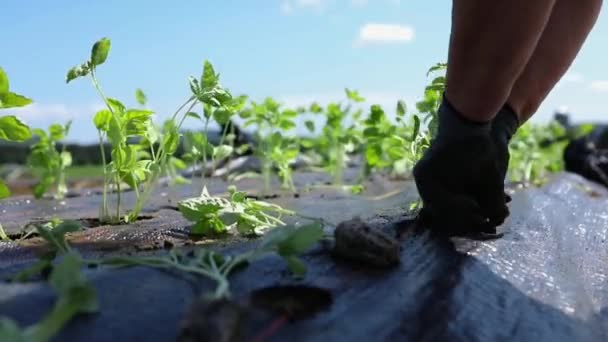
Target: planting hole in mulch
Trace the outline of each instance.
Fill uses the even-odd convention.
[[[287,316],[291,320],[296,320],[308,318],[316,314],[321,311],[327,310],[333,303],[333,299],[331,293],[324,289],[316,287],[304,285],[278,285],[263,288],[256,290],[251,293],[249,298],[252,305],[278,314]]]

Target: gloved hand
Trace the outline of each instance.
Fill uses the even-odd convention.
[[[420,218],[426,227],[447,235],[467,235],[479,233],[496,233],[496,227],[502,223],[509,213],[506,205],[504,191],[504,180],[497,161],[499,154],[494,140],[490,134],[492,123],[475,123],[461,116],[444,97],[439,113],[439,122],[437,135],[424,155],[414,168],[413,172],[417,188],[423,203]]]
[[[511,139],[519,126],[519,118],[512,108],[507,104],[505,104],[492,121],[492,125],[490,134],[494,141],[497,151],[497,162],[499,171],[503,180],[505,179],[510,159],[510,156],[508,147]],[[510,202],[511,198],[505,192],[506,201]]]

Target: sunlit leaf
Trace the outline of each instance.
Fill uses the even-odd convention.
[[[11,194],[9,189],[6,185],[5,183],[0,180],[0,199],[6,198],[10,196],[10,194]]]
[[[0,94],[0,109],[10,108],[23,107],[28,105],[32,103],[32,100],[24,96],[11,92],[7,92]]]
[[[112,117],[112,115],[110,111],[106,109],[102,109],[96,113],[93,120],[94,122],[95,127],[99,130],[104,131],[108,131],[109,123]]]
[[[18,142],[22,142],[30,139],[32,135],[30,128],[24,123],[15,116],[6,116],[0,117],[0,139],[5,140]]]
[[[145,94],[142,89],[137,88],[135,92],[135,96],[138,103],[143,106],[146,105],[147,101],[147,98]]]
[[[111,43],[109,39],[104,37],[95,43],[94,44],[91,51],[91,58],[90,60],[93,66],[99,66],[105,62],[110,51]]]

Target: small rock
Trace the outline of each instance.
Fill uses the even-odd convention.
[[[334,232],[335,243],[334,244],[334,254],[339,257],[360,262],[377,267],[387,267],[397,265],[400,261],[400,244],[396,239],[376,228],[372,228],[359,218],[355,218],[351,220],[342,222],[337,227]]]

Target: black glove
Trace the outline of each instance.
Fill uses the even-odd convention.
[[[506,103],[501,109],[493,120],[490,134],[494,141],[496,147],[498,168],[502,179],[505,179],[510,159],[510,156],[508,147],[511,139],[519,126],[519,120],[517,115],[511,107]],[[511,198],[505,193],[506,201],[510,202]]]
[[[439,121],[437,134],[428,150],[414,168],[413,173],[417,187],[423,203],[423,207],[419,217],[427,228],[448,235],[468,235],[478,233],[496,233],[496,226],[500,225],[509,214],[504,195],[504,179],[498,167],[497,159],[499,155],[494,140],[490,135],[491,123],[476,123],[465,118],[454,109],[444,96],[439,112]]]

